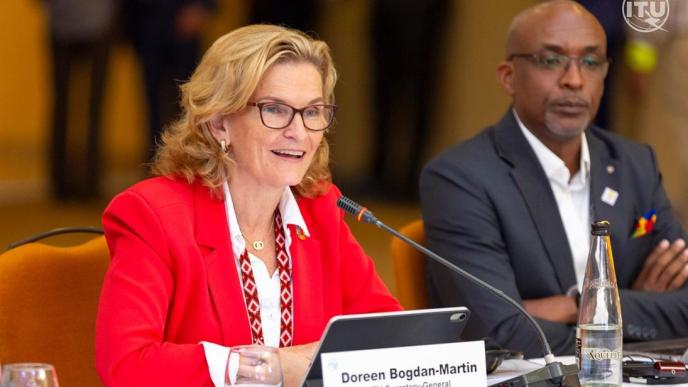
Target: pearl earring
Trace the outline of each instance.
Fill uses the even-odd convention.
[[[220,143],[222,151],[226,153],[227,151],[227,144],[225,140],[221,140]]]

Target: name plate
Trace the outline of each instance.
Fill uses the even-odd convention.
[[[352,351],[323,353],[321,357],[323,380],[325,387],[345,386],[388,387],[416,386],[421,387],[434,387],[487,386],[484,341],[465,342]]]

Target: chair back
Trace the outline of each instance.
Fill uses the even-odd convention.
[[[394,271],[396,286],[396,293],[399,301],[405,309],[421,309],[429,307],[428,294],[425,273],[425,256],[397,238],[392,238],[389,251]],[[421,245],[425,242],[424,229],[424,224],[422,219],[418,219],[401,228],[400,232]]]
[[[64,386],[95,386],[102,385],[95,369],[95,323],[101,286],[109,261],[108,249],[104,237],[100,236],[80,245],[72,247],[57,247],[35,242],[25,244],[7,251],[0,255],[0,360],[4,364],[18,362],[35,362],[50,363],[55,366],[60,384]]]

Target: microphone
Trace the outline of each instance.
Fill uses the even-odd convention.
[[[543,349],[543,355],[546,365],[541,368],[508,380],[497,383],[490,387],[515,387],[520,386],[547,387],[551,386],[568,387],[579,387],[580,383],[578,379],[578,368],[576,364],[565,365],[555,359],[545,335],[538,323],[519,303],[500,290],[462,269],[434,252],[405,236],[377,219],[371,211],[345,196],[341,196],[337,202],[337,206],[349,214],[354,215],[359,222],[370,223],[386,231],[410,245],[415,249],[454,272],[494,294],[512,306],[527,319],[536,332]]]

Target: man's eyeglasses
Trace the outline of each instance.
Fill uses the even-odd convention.
[[[322,104],[311,105],[298,109],[287,104],[274,102],[248,102],[247,106],[256,106],[259,111],[261,120],[264,126],[273,129],[283,129],[290,125],[296,113],[300,113],[304,125],[308,130],[315,131],[323,131],[330,127],[333,123],[336,109],[336,105]]]
[[[521,58],[529,60],[537,67],[544,70],[555,71],[566,71],[572,61],[576,62],[581,70],[591,74],[605,76],[607,72],[611,59],[592,54],[587,55],[580,57],[576,57],[553,53],[538,54],[536,53],[516,53],[508,56],[509,62],[515,58]]]

